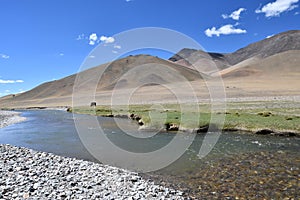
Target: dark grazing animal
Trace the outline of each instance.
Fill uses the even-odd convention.
[[[90,107],[96,107],[97,103],[96,105],[96,102],[91,102]]]

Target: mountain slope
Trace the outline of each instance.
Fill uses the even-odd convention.
[[[175,82],[181,79],[177,77],[183,77],[190,81],[201,79],[203,75],[196,71],[162,59],[148,55],[138,55],[136,56],[131,56],[117,60],[113,62],[104,64],[81,72],[79,74],[75,74],[62,79],[41,84],[29,91],[20,94],[7,96],[0,99],[0,106],[4,107],[12,105],[20,105],[24,102],[37,101],[43,102],[47,99],[57,99],[61,98],[65,99],[67,96],[70,106],[70,102],[73,91],[76,78],[79,83],[77,92],[84,92],[96,90],[98,92],[113,90],[117,82],[119,87],[126,88],[140,86],[144,85],[138,81],[142,81],[137,77],[142,77],[144,82],[163,83]],[[156,66],[160,66],[162,71],[167,70],[172,70],[177,76],[164,80],[164,77],[158,76],[159,72],[151,72],[151,69],[146,75],[142,74],[135,75],[134,72],[130,73],[132,69],[138,66],[145,66],[149,68],[153,68]],[[122,76],[127,73],[131,76],[123,77]]]
[[[232,65],[234,65],[245,60],[255,56],[258,57],[264,58],[283,52],[291,50],[300,50],[300,31],[298,30],[291,30],[293,31],[289,31],[278,34],[271,37],[255,43],[253,43],[243,48],[238,50],[234,53],[225,55],[226,56],[226,60]]]
[[[240,79],[240,77],[247,78],[251,78],[259,80],[261,78],[266,78],[268,77],[276,79],[276,78],[280,79],[296,77],[300,78],[300,65],[299,67],[300,59],[300,50],[292,50],[283,52],[261,59],[249,59],[245,61],[226,69],[219,72],[225,78],[231,78]]]
[[[212,68],[218,67],[218,69],[223,70],[230,67],[241,63],[247,60],[260,59],[266,58],[286,51],[295,50],[300,50],[300,30],[292,30],[278,34],[271,37],[251,44],[232,53],[223,54],[221,53],[214,53],[206,52],[199,50],[188,49],[184,49],[180,51],[169,59],[169,60],[187,67],[192,68],[202,69],[202,73],[203,72],[210,75],[215,72]]]

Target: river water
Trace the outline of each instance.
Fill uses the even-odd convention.
[[[59,155],[93,161],[98,161],[90,154],[81,141],[76,129],[74,122],[74,118],[88,121],[91,116],[85,115],[74,115],[65,111],[53,110],[27,110],[19,112],[28,119],[23,122],[0,129],[0,143],[25,147],[41,151],[51,152]],[[235,132],[233,133],[222,133],[212,151],[204,159],[200,159],[197,155],[205,135],[197,135],[192,144],[183,155],[182,157],[171,165],[159,171],[158,174],[165,176],[176,176],[176,180],[181,179],[184,183],[187,179],[184,174],[192,174],[198,172],[203,165],[229,157],[234,157],[245,154],[253,154],[261,152],[270,152],[275,154],[282,152],[289,154],[296,155],[296,159],[299,158],[300,138],[290,137],[284,137],[266,136]],[[99,123],[104,131],[106,136],[116,145],[128,151],[139,153],[150,152],[167,144],[174,138],[175,133],[159,133],[150,138],[145,139],[130,137],[121,130],[116,125],[113,118],[109,118],[97,117]],[[125,119],[121,119],[121,122],[134,132],[138,126],[132,121]],[[142,133],[150,136],[153,132],[144,132]]]

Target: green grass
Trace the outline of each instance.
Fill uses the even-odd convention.
[[[140,105],[120,106],[114,106],[112,109],[110,106],[84,107],[79,107],[71,109],[71,112],[85,114],[90,114],[100,116],[110,116],[134,114],[140,116],[145,125],[155,128],[161,127],[167,124],[175,124],[181,127],[193,129],[209,125],[212,116],[215,117],[225,117],[223,128],[225,130],[245,130],[255,132],[264,129],[268,129],[277,132],[289,132],[300,133],[300,106],[298,103],[290,102],[244,102],[242,103],[231,103],[227,104],[226,112],[223,111],[211,113],[209,104],[201,104],[197,106],[186,104],[181,105],[175,104],[151,105]]]

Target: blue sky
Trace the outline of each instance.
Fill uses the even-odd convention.
[[[114,43],[114,35],[134,28],[151,27],[159,27],[171,29],[185,34],[198,42],[206,51],[217,52],[232,52],[253,42],[258,41],[274,34],[290,30],[300,29],[300,15],[299,0],[228,0],[224,1],[218,0],[203,1],[199,0],[42,0],[0,0],[0,27],[0,96],[28,90],[44,82],[61,78],[76,73],[87,55],[100,43]],[[157,54],[161,57],[167,57],[168,54]],[[115,46],[116,50],[123,47]]]

